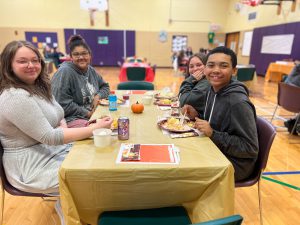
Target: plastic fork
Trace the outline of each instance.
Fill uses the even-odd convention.
[[[183,125],[186,114],[186,110],[185,113],[182,115],[181,113],[180,123],[181,127]]]

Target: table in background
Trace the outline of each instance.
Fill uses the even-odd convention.
[[[127,78],[126,69],[129,67],[144,67],[146,70],[146,74],[145,81],[151,82],[155,81],[154,80],[155,75],[152,68],[149,64],[145,63],[138,63],[134,62],[136,63],[123,63],[123,64],[120,71],[119,78],[120,82],[123,82],[128,81]]]
[[[133,114],[128,107],[118,107],[118,111],[114,112],[113,117],[126,116],[130,118],[130,135],[128,141],[119,141],[116,136],[111,146],[103,149],[95,147],[92,139],[76,142],[62,164],[59,172],[60,190],[63,211],[67,225],[79,225],[81,220],[88,224],[96,225],[98,217],[103,211],[140,209],[182,205],[186,208],[193,223],[227,216],[234,214],[234,170],[232,165],[208,137],[199,137],[172,139],[161,132],[157,125],[157,117],[163,113],[153,105],[146,105],[143,114]],[[115,164],[121,143],[158,144],[173,144],[179,148],[181,161],[178,165],[156,164]],[[91,119],[110,114],[107,107],[99,106]],[[143,95],[130,95],[130,101],[134,102],[141,99]]]
[[[72,61],[72,58],[69,56],[63,56],[59,58],[60,62],[62,63],[66,61]]]
[[[295,65],[296,64],[288,62],[286,63],[270,63],[267,70],[265,77],[265,81],[269,81],[274,80],[272,81],[280,82],[281,81],[283,76],[286,75],[287,75],[291,72]]]

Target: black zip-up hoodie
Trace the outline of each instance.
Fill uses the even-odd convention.
[[[229,84],[224,87],[215,93],[212,87],[206,97],[206,104],[204,114],[204,119],[208,121],[213,130],[213,133],[211,139],[228,159],[230,160],[234,167],[235,171],[235,180],[237,181],[245,179],[252,173],[258,154],[258,141],[256,123],[256,114],[254,105],[250,101],[248,97],[248,90],[245,85],[240,82],[232,79]]]

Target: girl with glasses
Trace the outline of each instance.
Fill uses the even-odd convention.
[[[59,104],[63,107],[68,127],[84,127],[88,125],[88,121],[96,108],[100,99],[107,98],[110,91],[109,86],[90,64],[91,60],[91,52],[90,48],[83,38],[79,35],[73,35],[69,41],[69,50],[72,61],[61,64],[58,70],[54,75],[52,79],[52,92]]]
[[[113,120],[108,117],[98,121],[88,127],[80,128],[67,128],[62,107],[57,103],[51,93],[50,81],[45,71],[45,64],[38,50],[30,42],[22,41],[13,41],[6,45],[1,55],[0,62],[0,141],[4,149],[3,162],[7,178],[11,185],[20,190],[33,193],[42,193],[52,195],[58,195],[58,170],[60,166],[71,146],[69,143],[90,137],[94,129],[105,127],[109,128]]]

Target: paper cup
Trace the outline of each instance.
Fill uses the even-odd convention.
[[[123,94],[123,100],[129,100],[129,94]]]
[[[152,102],[152,98],[153,100],[152,96],[151,96],[146,95],[142,97],[142,101],[144,105],[150,105]]]
[[[109,129],[105,128],[101,128],[99,129],[95,129],[93,132],[94,139],[94,143],[96,147],[106,147],[110,145],[111,145],[111,137],[112,131]]]

